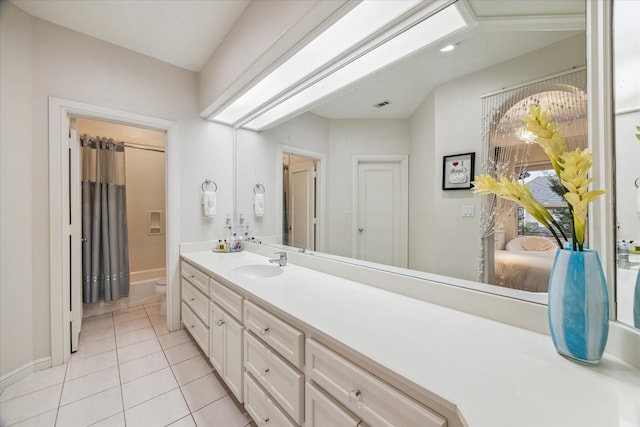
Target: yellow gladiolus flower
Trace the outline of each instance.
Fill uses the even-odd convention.
[[[536,142],[543,150],[550,160],[557,175],[560,175],[560,167],[558,163],[564,151],[564,138],[556,122],[551,122],[547,116],[546,111],[542,111],[539,105],[532,105],[530,108],[530,114],[522,119],[527,123],[526,129],[537,137]]]
[[[560,176],[561,183],[567,190],[564,196],[567,201],[571,206],[573,211],[573,220],[575,237],[580,246],[583,244],[586,227],[586,221],[589,203],[599,196],[606,192],[602,190],[587,191],[589,186],[593,180],[588,178],[588,172],[592,165],[592,153],[587,149],[583,150],[577,149],[572,152],[564,153],[560,161],[562,169]]]
[[[522,119],[527,123],[526,129],[536,136],[536,142],[543,150],[548,157],[565,191],[564,196],[570,206],[573,219],[573,227],[577,250],[583,250],[588,204],[606,191],[601,190],[588,191],[593,179],[588,177],[588,172],[592,166],[592,155],[588,149],[565,152],[565,140],[558,126],[539,105],[531,105],[530,114]],[[493,194],[498,197],[516,202],[552,233],[561,247],[562,245],[556,231],[559,230],[564,237],[564,232],[546,208],[533,197],[528,186],[520,183],[515,178],[511,180],[503,176],[497,181],[489,175],[479,175],[473,183],[475,192],[483,194]]]
[[[529,186],[522,185],[515,178],[511,181],[504,176],[500,178],[500,182],[495,181],[490,175],[482,174],[473,181],[474,191],[483,194],[493,194],[506,200],[514,201],[528,212],[538,221],[546,227],[549,228],[554,219],[545,207],[534,198],[530,191]]]

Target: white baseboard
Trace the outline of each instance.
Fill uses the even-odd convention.
[[[34,372],[35,372],[52,367],[51,357],[47,357],[32,361],[0,377],[0,392],[4,391],[9,386],[19,381]]]
[[[131,272],[130,277],[130,283],[135,283],[149,281],[154,280],[160,278],[166,278],[166,268],[157,268],[159,269],[154,269]]]

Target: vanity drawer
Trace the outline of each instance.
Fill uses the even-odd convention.
[[[242,322],[242,306],[243,298],[239,295],[224,285],[213,279],[209,279],[210,287],[210,291],[209,295],[212,301],[216,302],[220,306],[239,321]]]
[[[315,341],[310,339],[307,343],[307,369],[308,379],[313,381],[339,402],[371,426],[389,425],[404,426],[446,426],[446,419],[418,403],[403,393],[385,383],[353,363]]]
[[[303,399],[304,376],[286,363],[265,345],[249,333],[245,333],[245,366],[246,372],[251,373],[258,383],[264,387],[294,421],[301,425],[303,418]]]
[[[206,295],[210,294],[209,293],[209,277],[204,273],[187,263],[183,261],[181,264],[181,275],[185,278],[195,286]]]
[[[252,331],[287,360],[302,370],[304,359],[304,334],[268,312],[249,301],[245,301],[245,310],[244,316],[246,328]]]
[[[246,373],[244,375],[245,400],[244,404],[245,408],[258,426],[271,426],[294,427],[296,426],[273,401],[269,396],[256,382],[250,374]]]
[[[183,300],[182,307],[182,323],[192,336],[206,355],[209,356],[209,329],[198,317]]]
[[[209,321],[208,298],[203,294],[193,285],[183,278],[182,283],[182,299],[204,323],[205,325],[209,326]]]
[[[356,427],[360,425],[361,420],[343,408],[321,390],[311,383],[307,383],[305,389],[305,427]]]

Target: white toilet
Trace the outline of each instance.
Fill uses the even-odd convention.
[[[167,280],[163,279],[161,280],[156,281],[156,292],[160,294],[162,294],[162,299],[160,309],[160,315],[166,316],[166,281]]]

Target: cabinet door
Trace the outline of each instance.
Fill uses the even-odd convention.
[[[356,427],[360,424],[361,420],[349,412],[344,409],[311,383],[307,383],[305,396],[306,404],[306,414],[305,427]]]
[[[229,315],[225,314],[225,345],[226,349],[225,354],[225,381],[239,402],[243,403],[243,356],[242,352],[243,340],[243,328],[241,324],[235,320]]]
[[[209,359],[213,366],[220,376],[224,377],[224,359],[225,351],[224,347],[225,335],[225,320],[223,311],[214,303],[210,303],[210,340]]]

